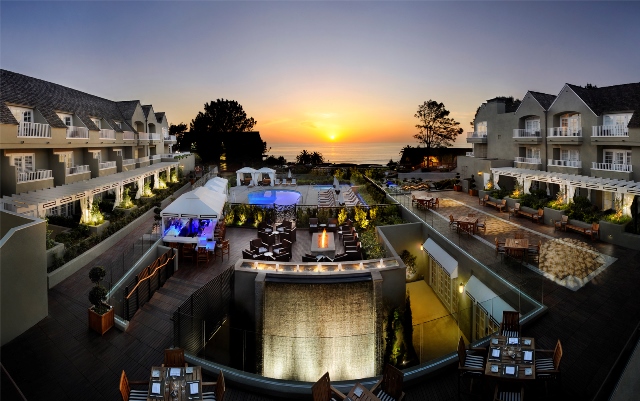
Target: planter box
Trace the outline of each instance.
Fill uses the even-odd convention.
[[[154,201],[157,198],[154,196],[147,197],[143,196],[139,200],[146,203]]]
[[[478,190],[476,189],[470,189],[468,192],[470,196],[474,196],[477,197],[478,195]]]
[[[478,190],[478,194],[479,198],[484,198],[485,195],[490,195],[492,191]]]
[[[133,211],[137,209],[137,207],[135,204],[134,206],[130,208],[125,208],[117,207],[113,210],[121,210],[125,213],[124,214],[125,217],[132,213]]]
[[[637,250],[640,250],[640,235],[625,232],[625,228],[627,224],[616,224],[605,221],[599,221],[600,227],[600,240],[609,243]]]
[[[56,243],[56,245],[46,251],[47,264],[47,268],[53,265],[54,256],[56,256],[60,258],[64,256],[64,244],[60,243]]]
[[[459,184],[455,184],[453,187],[454,191],[458,192],[462,191],[462,185]]]
[[[513,199],[509,197],[505,197],[504,199],[506,199],[507,203],[506,201],[507,208],[515,208],[515,204],[520,202],[520,199]]]
[[[101,335],[104,335],[114,324],[114,308],[110,307],[109,311],[104,314],[105,315],[100,315],[93,310],[93,306],[88,309],[88,315],[89,327],[93,330],[97,332]]]
[[[111,223],[107,220],[106,219],[103,223],[97,226],[87,226],[89,229],[91,235],[96,235],[100,236],[109,225]]]
[[[545,207],[544,210],[544,221],[545,225],[549,225],[553,226],[556,221],[560,221],[562,220],[562,216],[565,215],[565,211],[561,210],[552,209],[552,208]]]

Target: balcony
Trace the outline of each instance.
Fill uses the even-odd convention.
[[[90,166],[88,165],[77,165],[72,167],[66,168],[66,175],[68,176],[73,175],[86,173],[90,172]]]
[[[105,139],[114,140],[116,139],[115,135],[115,131],[110,129],[101,129],[99,138],[101,139]]]
[[[516,157],[514,161],[518,163],[533,164],[541,164],[541,159],[539,158],[532,158],[520,157]]]
[[[548,162],[548,166],[564,167],[581,168],[582,164],[580,160],[557,160],[549,159]]]
[[[612,125],[608,126],[592,126],[592,137],[629,137],[628,127],[617,125]]]
[[[161,155],[153,155],[148,157],[150,158],[148,159],[153,160],[161,160]]]
[[[554,127],[549,130],[547,137],[547,143],[575,145],[581,144],[583,140],[582,133],[581,129],[574,129],[567,127]]]
[[[89,137],[89,132],[87,128],[83,127],[70,126],[67,128],[66,137],[68,139],[88,139]]]
[[[102,170],[106,169],[115,168],[116,166],[116,161],[109,161],[105,162],[101,162],[97,165],[99,165],[99,169]]]
[[[513,137],[516,142],[523,143],[540,143],[542,140],[541,130],[521,129],[513,129]]]
[[[139,132],[138,135],[138,140],[141,141],[148,141],[150,137],[150,135],[149,133]]]
[[[630,164],[603,163],[592,162],[592,169],[595,170],[616,171],[619,172],[627,172],[632,173],[632,165]]]
[[[51,132],[49,124],[45,124],[26,122],[19,122],[17,137],[38,138],[51,138]]]
[[[135,133],[130,131],[124,131],[123,134],[123,140],[135,140]]]
[[[487,141],[487,132],[468,132],[467,135],[467,143],[486,143]]]
[[[135,165],[136,163],[136,159],[123,159],[122,164],[124,166]]]
[[[151,141],[160,141],[162,137],[161,138],[161,134],[157,133],[149,133]]]
[[[41,169],[36,171],[30,172],[19,172],[17,176],[17,182],[20,183],[35,181],[49,179],[53,178],[52,170],[43,170]],[[44,124],[39,124],[42,125]]]
[[[175,143],[177,140],[175,135],[165,135],[164,138],[164,142]]]

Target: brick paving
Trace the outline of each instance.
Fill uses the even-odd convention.
[[[146,380],[150,366],[162,363],[163,349],[171,344],[172,323],[169,319],[170,313],[194,291],[239,258],[241,251],[255,235],[254,230],[228,228],[227,236],[231,241],[231,256],[223,261],[217,260],[206,267],[183,266],[134,317],[126,333],[113,328],[102,337],[87,329],[87,295],[91,285],[87,277],[88,270],[97,264],[117,266],[124,250],[138,242],[142,234],[151,232],[151,218],[131,234],[49,292],[49,316],[1,349],[2,363],[29,400],[49,399],[64,400],[119,400],[118,384],[120,372],[124,369],[132,380]],[[562,361],[563,387],[551,392],[551,399],[591,399],[597,391],[632,331],[640,320],[640,307],[635,291],[640,278],[639,252],[616,247],[600,242],[593,244],[599,252],[615,257],[617,261],[580,290],[573,292],[511,262],[502,262],[491,247],[473,237],[458,234],[448,229],[448,222],[434,213],[415,210],[416,214],[497,273],[542,301],[549,309],[548,313],[523,329],[526,335],[535,337],[539,348],[552,348],[558,338],[562,340],[565,354]],[[445,202],[439,214],[458,208],[480,208],[488,217],[487,234],[478,236],[492,242],[494,235],[505,236],[508,230],[528,229],[531,238],[565,237],[582,239],[579,234],[554,232],[552,227],[537,225],[524,219],[508,222],[506,214],[477,206],[477,199],[461,193],[445,192],[440,194],[463,204]],[[407,400],[457,400],[457,373],[452,369],[406,388]],[[229,383],[226,400],[269,400],[273,398],[246,392]],[[527,399],[547,399],[543,387],[527,387]],[[293,257],[305,252],[306,232],[300,229]],[[10,400],[15,396],[7,387],[3,376],[2,400]],[[459,214],[468,209],[458,209]]]

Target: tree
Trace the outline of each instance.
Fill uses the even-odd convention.
[[[456,137],[462,134],[463,130],[455,120],[448,117],[450,113],[443,105],[445,104],[430,100],[420,105],[415,115],[419,122],[416,126],[419,132],[413,136],[420,142],[424,143],[427,149],[427,167],[429,167],[430,153],[430,148],[445,147],[451,146]]]
[[[250,132],[257,123],[252,117],[248,117],[242,106],[237,101],[222,99],[215,100],[204,104],[204,112],[199,112],[195,118],[191,121],[190,126],[192,141],[196,143],[196,148],[200,156],[204,160],[218,160],[223,151],[223,143],[225,134],[245,132]]]
[[[311,164],[311,154],[306,150],[302,150],[296,157],[296,163],[299,164]]]
[[[185,150],[190,148],[191,143],[187,143],[185,136],[187,130],[187,126],[184,122],[177,125],[171,124],[169,128],[169,135],[176,135],[176,148],[180,150]]]
[[[324,158],[321,153],[317,152],[313,152],[310,157],[310,163],[316,165],[318,165],[324,163]]]

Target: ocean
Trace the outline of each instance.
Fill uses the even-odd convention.
[[[416,146],[418,143],[408,143],[403,143],[267,143],[267,146],[272,148],[267,154],[275,157],[283,156],[289,162],[295,162],[297,156],[303,149],[310,153],[314,152],[318,152],[323,155],[325,162],[332,163],[378,164],[385,165],[392,159],[397,162],[400,158],[400,151],[407,145]]]

